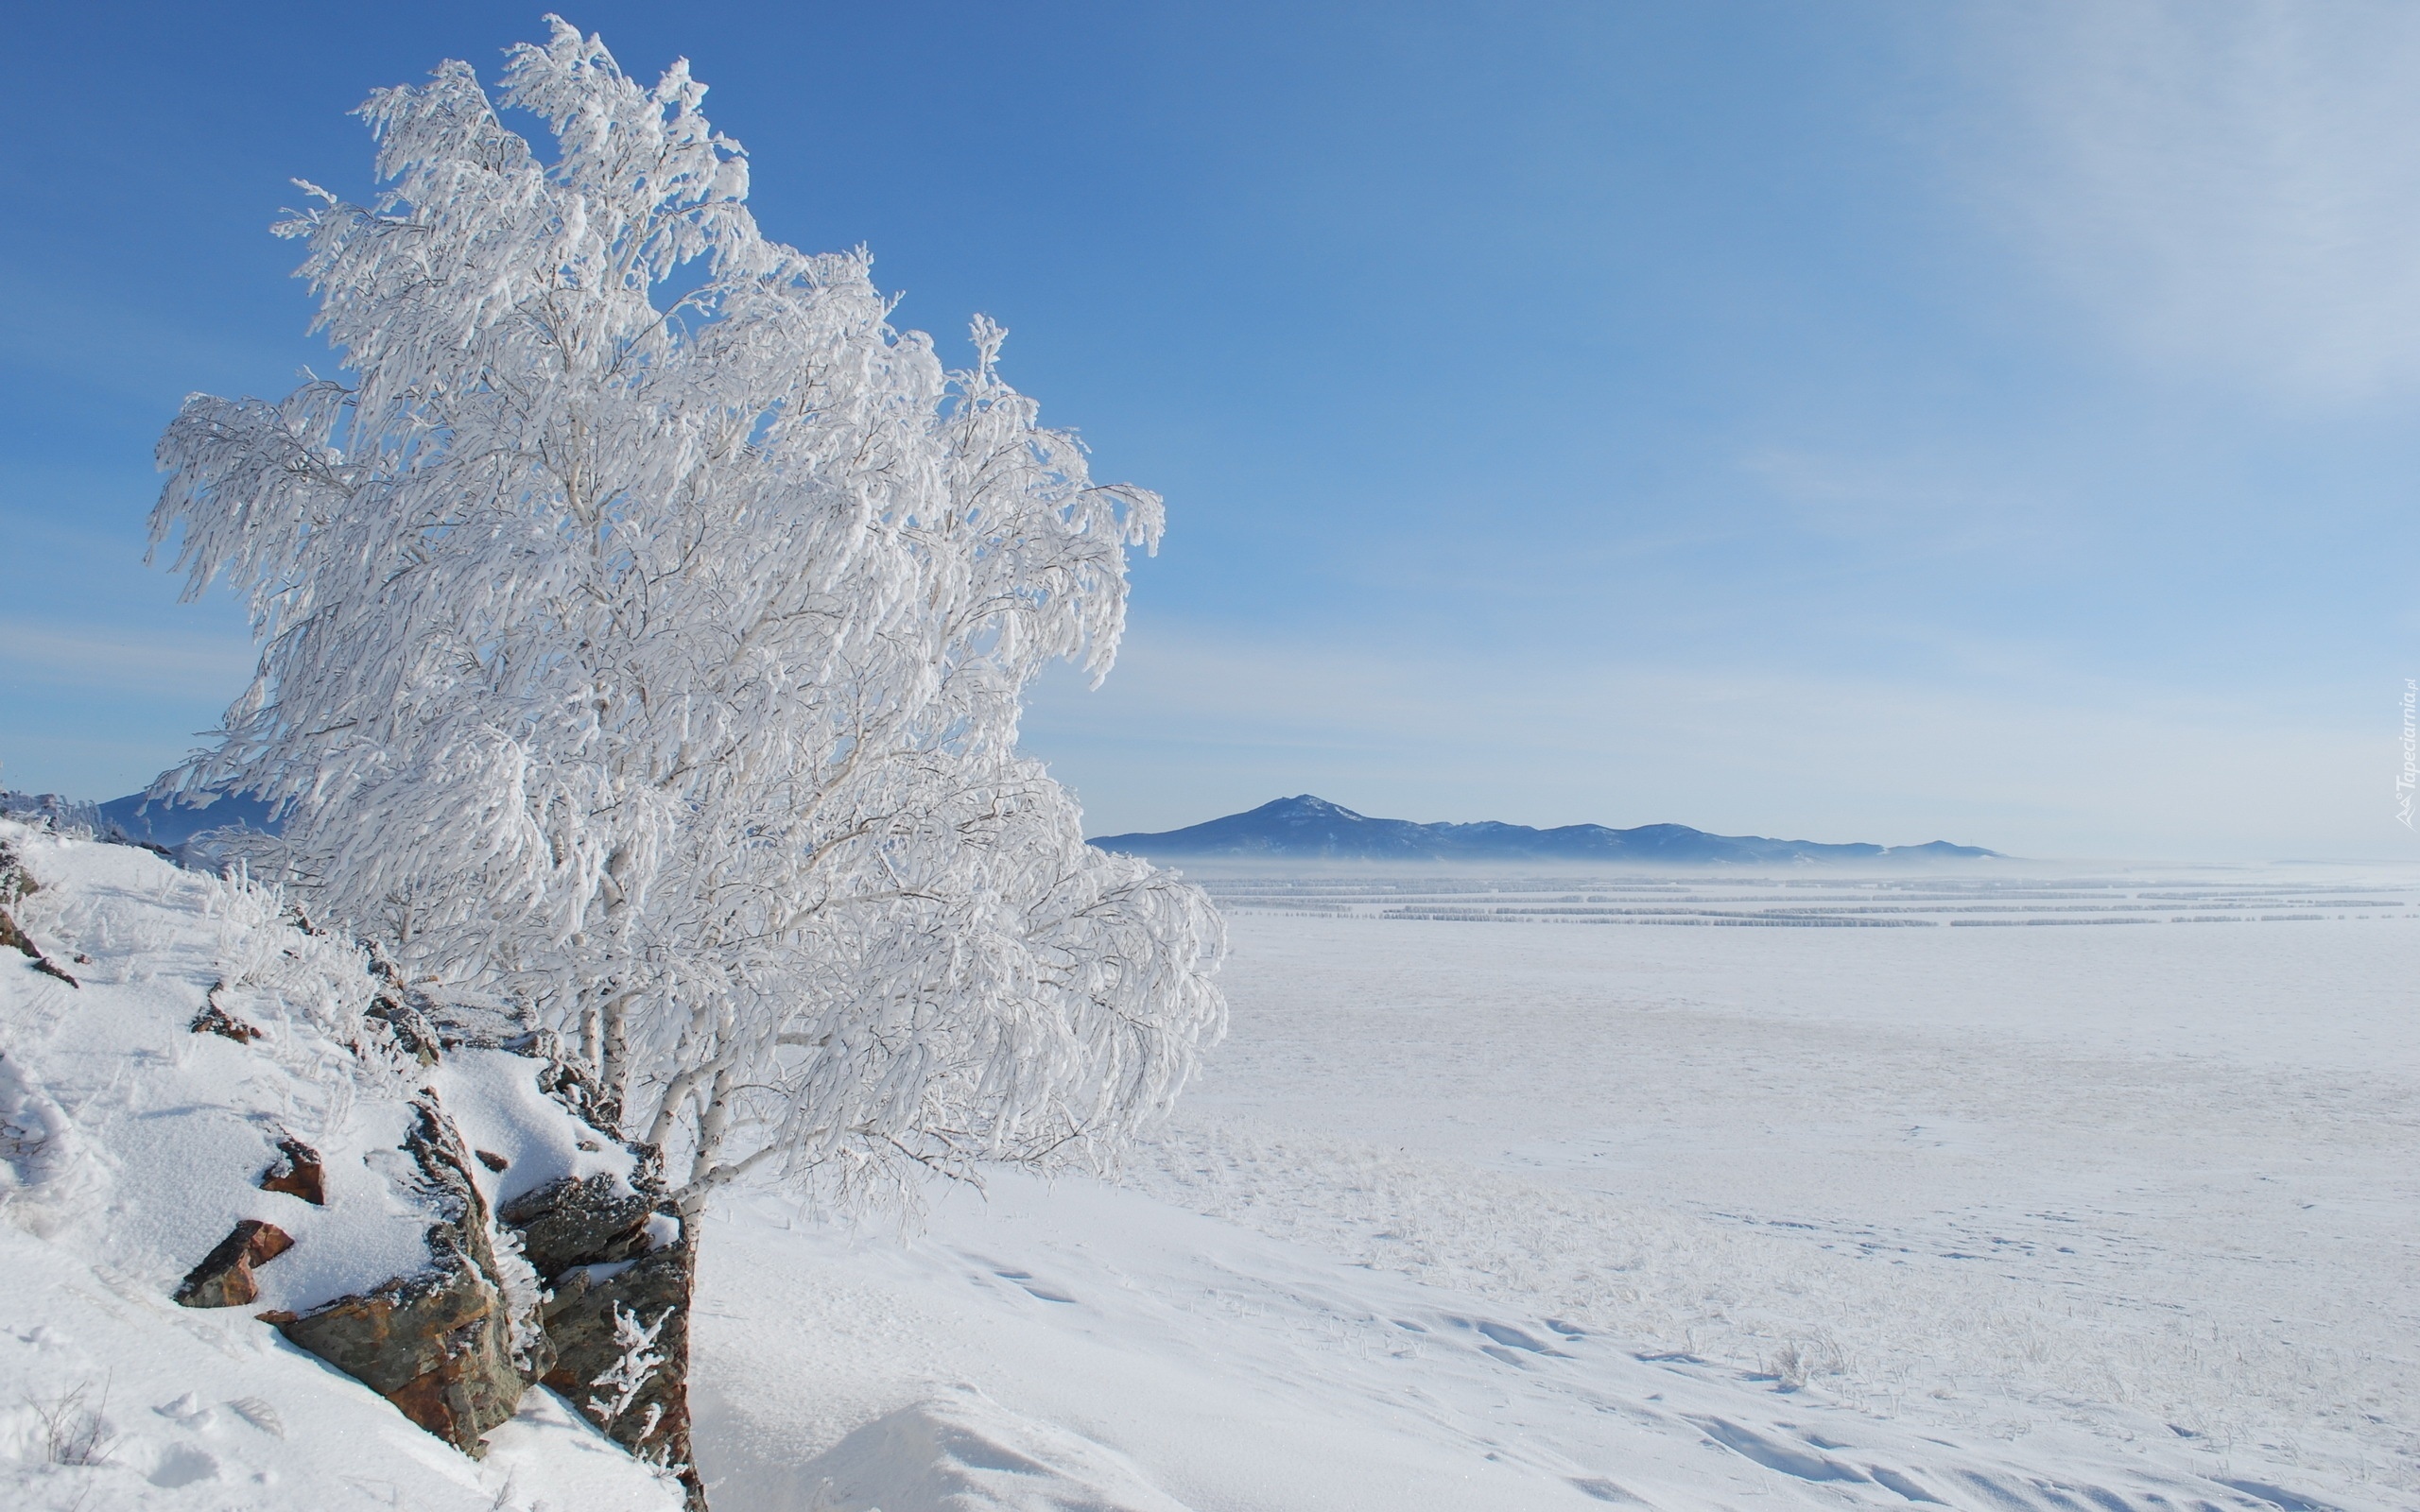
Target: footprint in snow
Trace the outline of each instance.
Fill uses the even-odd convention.
[[[163,1452],[146,1477],[152,1485],[164,1488],[182,1487],[216,1478],[220,1468],[218,1460],[207,1452],[190,1445],[173,1445]]]

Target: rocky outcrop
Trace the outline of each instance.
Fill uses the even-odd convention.
[[[268,1315],[291,1342],[369,1384],[418,1425],[475,1455],[483,1435],[511,1417],[528,1384],[540,1382],[562,1394],[625,1449],[680,1477],[696,1512],[705,1508],[702,1484],[692,1469],[687,1388],[694,1248],[651,1174],[654,1163],[643,1150],[635,1188],[604,1175],[558,1179],[489,1212],[471,1164],[497,1165],[467,1149],[432,1093],[422,1094],[406,1146],[441,1221],[428,1229],[429,1267],[295,1316]],[[435,1059],[468,1043],[528,1054],[552,1049],[543,1036],[470,1036],[399,990],[379,1022],[393,1028],[395,1048]],[[597,1106],[578,1068],[544,1055],[539,1084],[576,1113]],[[270,1190],[290,1190],[319,1169],[308,1146],[282,1140],[280,1162],[261,1181]],[[548,1290],[531,1312],[516,1315],[507,1268],[524,1262]],[[499,1255],[493,1234],[502,1229],[517,1241],[520,1255]]]
[[[180,971],[130,1014],[105,1014],[119,1056],[130,1034],[146,1057],[160,1051],[154,1033],[198,1054],[165,1056],[193,1111],[257,1120],[269,1144],[245,1137],[220,1158],[198,1143],[190,1158],[235,1165],[199,1173],[190,1205],[174,1184],[183,1155],[158,1142],[139,1191],[167,1193],[167,1210],[210,1209],[192,1242],[281,1193],[315,1209],[284,1208],[279,1225],[244,1217],[177,1280],[192,1251],[161,1265],[156,1283],[186,1308],[242,1308],[303,1350],[368,1385],[413,1423],[471,1455],[543,1380],[619,1443],[686,1484],[692,1507],[703,1508],[700,1483],[688,1469],[687,1317],[693,1263],[657,1179],[652,1151],[629,1147],[598,1083],[510,1002],[415,980],[365,946],[378,980],[364,985],[352,943],[296,913],[280,923],[267,911],[236,931],[263,955],[194,1001]],[[0,1058],[0,1184],[60,1202],[85,1190],[58,1181],[54,1169],[84,1159],[72,1120]],[[41,948],[53,930],[36,882],[11,848],[13,826],[0,839],[0,972],[38,970],[73,981]],[[299,1109],[332,1114],[305,1143],[276,1122]],[[330,1072],[364,1117],[304,1094]],[[173,938],[207,947],[212,932],[197,919]],[[488,1199],[542,1185],[500,1216]],[[223,1038],[222,1048],[193,1043],[186,1031]],[[59,999],[34,997],[38,1012],[55,1013]],[[462,1137],[465,1126],[483,1131],[476,1150]],[[351,1053],[351,1073],[328,1060]]]
[[[620,1103],[586,1067],[565,1056],[554,1035],[539,1030],[515,1039],[499,1046],[544,1061],[537,1082],[541,1090],[593,1128],[609,1131],[622,1126]],[[656,1152],[646,1146],[634,1147],[644,1168],[653,1169]]]
[[[314,1206],[325,1206],[325,1175],[323,1163],[319,1154],[308,1145],[289,1136],[283,1136],[278,1141],[279,1160],[262,1174],[257,1183],[261,1190],[292,1195]]]
[[[540,1376],[627,1450],[679,1475],[693,1512],[706,1508],[702,1484],[692,1467],[687,1387],[695,1250],[659,1179],[656,1151],[637,1145],[638,1170],[629,1186],[601,1175],[554,1181],[506,1202],[495,1215],[550,1293],[539,1318],[551,1362]],[[404,1046],[416,1048],[431,1063],[462,1048],[499,1049],[538,1060],[538,1088],[596,1132],[599,1143],[627,1143],[609,1131],[619,1124],[617,1108],[606,1090],[544,1030],[530,1030],[510,1008],[434,999],[404,984],[400,972],[387,965],[381,972],[389,986],[375,1012]]]
[[[262,1313],[291,1343],[372,1387],[418,1426],[475,1456],[484,1435],[510,1418],[532,1383],[557,1390],[619,1445],[683,1481],[692,1512],[704,1512],[703,1485],[691,1468],[687,1381],[695,1251],[659,1180],[655,1152],[619,1140],[611,1098],[547,1032],[531,1030],[510,1004],[441,1001],[372,952],[379,987],[354,1052],[407,1073],[466,1050],[499,1050],[530,1058],[539,1089],[587,1128],[576,1143],[593,1152],[622,1143],[636,1159],[631,1181],[600,1173],[551,1181],[491,1211],[479,1180],[512,1169],[506,1155],[469,1148],[431,1089],[416,1093],[406,1140],[412,1201],[429,1211],[425,1265],[301,1313]],[[190,1306],[233,1306],[258,1299],[251,1270],[293,1243],[272,1226],[247,1221],[186,1278],[176,1297]],[[281,1134],[275,1160],[254,1179],[259,1188],[325,1206],[329,1194],[323,1160],[309,1144]],[[191,1028],[249,1044],[260,1032],[228,1011],[215,987]]]
[[[388,985],[364,1014],[373,1032],[382,1034],[395,1050],[425,1067],[435,1067],[441,1056],[442,1045],[439,1035],[410,993],[389,971],[381,974],[388,976]]]
[[[627,1191],[610,1177],[600,1175],[581,1179],[564,1177],[505,1204],[499,1213],[500,1220],[519,1231],[527,1262],[548,1281],[573,1267],[626,1261],[648,1249],[646,1228],[660,1200],[648,1193]]]
[[[527,1385],[550,1369],[554,1356],[535,1317],[514,1317],[509,1285],[491,1239],[491,1214],[469,1168],[471,1158],[431,1092],[417,1098],[415,1122],[405,1146],[422,1174],[424,1192],[441,1219],[426,1233],[431,1264],[421,1272],[390,1279],[367,1294],[343,1297],[302,1315],[274,1319],[290,1342],[366,1383],[416,1423],[468,1453],[478,1454],[483,1435],[511,1418]]]
[[[553,1297],[544,1308],[544,1326],[557,1358],[544,1383],[579,1406],[614,1440],[641,1457],[679,1469],[694,1507],[703,1507],[702,1487],[690,1466],[690,1423],[687,1401],[690,1309],[695,1272],[693,1245],[676,1241],[632,1261],[577,1266],[553,1279]],[[642,1371],[629,1371],[628,1361],[651,1354],[657,1358]]]
[[[474,1456],[481,1452],[481,1435],[511,1418],[529,1381],[510,1349],[513,1332],[501,1293],[466,1253],[457,1248],[441,1256],[429,1271],[390,1280],[368,1295],[343,1297],[302,1316],[282,1319],[278,1326],[292,1343],[370,1385],[416,1424]]]
[[[541,1317],[555,1363],[542,1379],[632,1453],[677,1472],[694,1512],[705,1508],[702,1484],[692,1468],[687,1394],[690,1312],[695,1272],[695,1247],[663,1194],[644,1180],[634,1193],[600,1176],[552,1182],[504,1206],[499,1217],[521,1235],[525,1254],[551,1289]]]
[[[285,1252],[293,1244],[291,1237],[272,1223],[244,1219],[183,1279],[173,1297],[179,1304],[199,1309],[245,1306],[258,1298],[259,1291],[253,1269]]]

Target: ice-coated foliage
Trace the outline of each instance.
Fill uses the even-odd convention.
[[[218,743],[164,780],[162,790],[245,787],[285,806],[282,837],[255,848],[252,864],[384,943],[412,971],[518,993],[622,1089],[629,1131],[665,1143],[690,1198],[763,1161],[828,1190],[877,1190],[917,1166],[1097,1159],[1168,1101],[1224,1016],[1211,979],[1223,936],[1204,897],[1167,873],[1085,847],[1071,799],[1015,747],[1022,690],[1056,658],[1106,673],[1123,627],[1127,546],[1155,544],[1163,521],[1155,494],[1089,479],[1082,448],[996,375],[1001,329],[977,318],[974,369],[948,372],[923,334],[893,330],[863,251],[810,257],[762,236],[745,205],[747,159],[698,112],[703,90],[678,62],[651,91],[625,77],[599,42],[556,20],[548,44],[513,49],[499,97],[552,129],[552,162],[506,127],[469,66],[448,61],[424,85],[377,91],[364,107],[386,192],[365,208],[324,194],[277,230],[309,246],[302,268],[351,384],[315,378],[280,402],[191,397],[158,448],[167,481],[152,523],[196,595],[216,579],[247,594],[263,655]]]

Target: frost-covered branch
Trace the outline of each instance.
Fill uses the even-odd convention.
[[[642,1326],[637,1313],[615,1302],[612,1304],[615,1346],[619,1351],[615,1361],[588,1383],[613,1395],[589,1397],[585,1408],[601,1425],[610,1425],[626,1413],[664,1364],[666,1357],[655,1349],[656,1340],[673,1310],[666,1308],[651,1325]]]

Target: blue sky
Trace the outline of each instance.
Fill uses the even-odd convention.
[[[1304,790],[1390,816],[1695,826],[1828,840],[1960,840],[2038,856],[2411,856],[2420,841],[2394,821],[2403,679],[2420,676],[2411,495],[2420,451],[2420,12],[2404,6],[1707,4],[589,6],[565,10],[642,77],[688,56],[717,124],[751,149],[755,211],[770,234],[816,250],[867,243],[906,322],[956,340],[977,310],[1010,326],[1007,375],[1093,443],[1098,473],[1160,489],[1172,523],[1162,556],[1139,565],[1128,651],[1103,690],[1055,678],[1036,692],[1027,735],[1105,832],[1171,827]],[[141,565],[153,440],[185,391],[282,393],[318,349],[289,246],[266,234],[296,175],[365,196],[370,146],[349,111],[369,89],[544,35],[537,6],[18,8],[7,24],[17,108],[0,254],[0,784],[99,797],[131,789],[178,757],[242,683],[250,647],[232,602],[180,605],[166,574]]]

